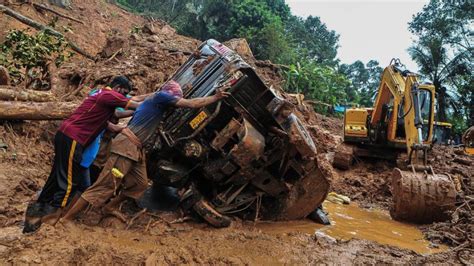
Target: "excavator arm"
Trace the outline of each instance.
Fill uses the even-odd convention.
[[[432,136],[434,120],[434,86],[427,84],[419,84],[417,80],[416,75],[408,72],[405,83],[405,90],[403,96],[403,108],[404,114],[399,119],[403,117],[406,140],[407,153],[409,156],[409,164],[419,165],[420,156],[422,156],[424,166],[427,166],[427,152],[430,147]]]

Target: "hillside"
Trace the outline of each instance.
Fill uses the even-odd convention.
[[[36,234],[26,235],[21,234],[23,215],[27,203],[43,185],[50,170],[53,153],[52,139],[60,121],[2,121],[0,127],[0,263],[76,264],[142,264],[151,265],[174,264],[299,264],[332,263],[344,264],[357,263],[433,263],[451,261],[461,262],[454,251],[426,255],[364,239],[340,240],[318,236],[312,232],[297,230],[298,222],[289,222],[287,228],[296,223],[295,231],[273,231],[237,217],[230,228],[215,229],[196,221],[182,221],[177,213],[145,214],[136,218],[132,224],[126,225],[112,219],[101,221],[98,215],[93,215],[94,219],[86,221],[71,228],[44,226]],[[76,54],[57,69],[57,89],[51,91],[57,105],[62,104],[74,106],[89,92],[91,86],[105,83],[112,77],[119,74],[129,77],[140,94],[151,92],[165,82],[198,46],[202,41],[177,34],[173,28],[161,21],[149,21],[102,0],[75,1],[69,9],[48,5],[52,9],[80,20],[83,24],[60,17],[55,25],[68,39],[97,58],[91,60]],[[357,164],[353,170],[343,172],[327,167],[327,176],[331,179],[333,190],[349,196],[361,206],[380,209],[386,216],[391,196],[389,178],[393,165],[386,163],[364,163]],[[326,162],[342,140],[342,119],[328,117],[315,113],[310,104],[300,104],[298,108],[298,114],[309,129],[321,155],[317,159]],[[283,78],[278,67],[270,62],[255,60],[244,40],[231,40],[225,43],[237,52],[254,67],[268,86],[282,91]],[[435,162],[446,162],[438,164],[436,170],[446,171],[469,178],[473,165],[467,166],[457,163],[454,159],[455,150],[446,148],[444,153],[436,154]],[[47,24],[54,18],[50,12],[40,12],[29,4],[20,4],[10,3],[10,8],[40,23]],[[25,25],[2,13],[0,25],[4,25],[0,34],[0,43],[5,37],[8,29],[28,29]],[[445,229],[447,225],[441,225],[436,230],[426,229],[433,234]],[[289,100],[297,104],[295,98],[285,96]],[[130,208],[130,216],[134,207],[124,206]],[[465,243],[469,240],[458,238]]]

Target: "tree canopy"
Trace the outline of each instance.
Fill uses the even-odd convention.
[[[374,60],[365,63],[358,60],[351,64],[341,64],[338,59],[339,34],[330,28],[317,16],[311,16],[304,18],[293,15],[284,0],[121,0],[117,0],[119,4],[136,12],[161,19],[175,27],[179,33],[203,40],[211,38],[223,41],[233,38],[246,38],[257,59],[268,60],[285,65],[286,89],[305,94],[306,97],[328,104],[358,104],[362,106],[372,106],[383,68]],[[409,23],[408,28],[417,38],[409,49],[409,53],[420,68],[420,74],[435,85],[438,99],[437,119],[441,121],[451,121],[461,125],[459,128],[465,127],[466,123],[474,124],[474,99],[472,73],[473,52],[472,47],[472,35],[474,10],[472,1],[443,1],[431,0]]]
[[[409,53],[415,62],[419,65],[421,74],[433,83],[436,89],[438,105],[437,114],[438,120],[445,121],[449,120],[459,125],[458,129],[466,127],[465,123],[474,124],[474,94],[472,73],[473,69],[474,52],[472,44],[474,9],[474,3],[470,1],[437,1],[433,0],[424,6],[423,10],[415,15],[409,25],[409,30],[418,38],[409,49]]]

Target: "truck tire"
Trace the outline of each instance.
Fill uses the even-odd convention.
[[[214,209],[206,200],[202,199],[195,203],[193,207],[194,211],[208,223],[214,227],[218,228],[222,228],[230,226],[231,222],[230,218],[221,214]]]
[[[322,204],[326,197],[329,191],[330,184],[319,167],[315,167],[315,169],[304,177],[291,184],[290,191],[277,198],[270,199],[264,203],[263,201],[262,211],[264,218],[275,220],[292,220],[304,218]]]

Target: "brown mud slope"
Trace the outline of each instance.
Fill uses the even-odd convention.
[[[69,228],[44,226],[35,235],[21,235],[23,215],[27,203],[43,185],[50,170],[53,152],[51,141],[59,122],[3,122],[0,126],[0,263],[39,263],[43,264],[60,263],[129,264],[133,263],[160,264],[197,263],[202,264],[303,264],[323,262],[349,263],[390,263],[461,262],[455,252],[423,256],[410,251],[377,244],[373,242],[361,240],[337,241],[296,230],[292,233],[272,233],[257,229],[253,223],[246,223],[236,220],[232,227],[218,230],[201,223],[180,221],[176,214],[164,213],[159,215],[144,213],[127,226],[111,219],[101,221],[97,218]],[[160,21],[143,27],[145,20],[106,2],[107,1],[72,1],[72,10],[53,7],[63,13],[84,20],[84,25],[59,18],[58,25],[70,28],[67,37],[92,54],[97,54],[97,61],[93,61],[77,56],[58,69],[58,89],[52,92],[60,101],[80,101],[89,90],[85,85],[104,83],[113,75],[124,74],[131,78],[140,93],[150,92],[167,80],[201,42],[176,34],[174,30]],[[386,163],[360,162],[351,170],[345,172],[335,171],[329,164],[334,149],[341,142],[342,120],[322,116],[313,112],[310,105],[302,104],[297,106],[300,116],[308,126],[320,153],[318,159],[332,183],[334,191],[347,195],[366,206],[388,208],[390,201],[389,175],[393,166]],[[464,251],[471,236],[462,237],[456,228],[472,235],[472,217],[465,213],[472,203],[468,202],[459,209],[456,225],[451,228],[450,223],[428,226],[426,230],[431,238],[443,242],[455,238],[454,246],[464,245]],[[472,159],[470,167],[457,162],[454,151],[439,151],[435,156],[437,171],[446,171],[463,177],[463,188],[471,186],[466,195],[472,195]],[[238,51],[257,71],[267,84],[278,90],[283,82],[277,67],[268,62],[256,61],[247,48],[234,41],[226,44]],[[45,24],[52,20],[51,14],[37,12],[30,4],[10,6],[17,11]],[[25,27],[18,22],[2,14],[0,21],[3,30]],[[135,213],[131,209],[128,214],[131,218]],[[1,41],[6,32],[0,32]],[[467,256],[461,253],[461,260]],[[465,201],[473,198],[466,196]]]
[[[27,2],[32,2],[46,5],[52,9],[77,19],[83,22],[83,24],[60,17],[56,23],[55,28],[64,33],[67,38],[75,43],[84,50],[93,55],[99,52],[106,42],[108,36],[112,34],[127,34],[136,26],[142,25],[146,19],[133,15],[114,5],[107,4],[106,1],[88,0],[71,0],[71,9],[69,10],[52,5],[49,5],[50,1],[15,1],[11,0],[7,1],[1,0],[0,4],[5,4],[5,2],[12,2],[8,6],[18,12],[46,26],[53,21],[55,15],[47,11],[40,12]],[[6,15],[2,14],[0,17],[0,25],[2,25],[0,35],[0,43],[6,35],[8,29],[27,29],[34,33],[35,31],[24,24]]]

